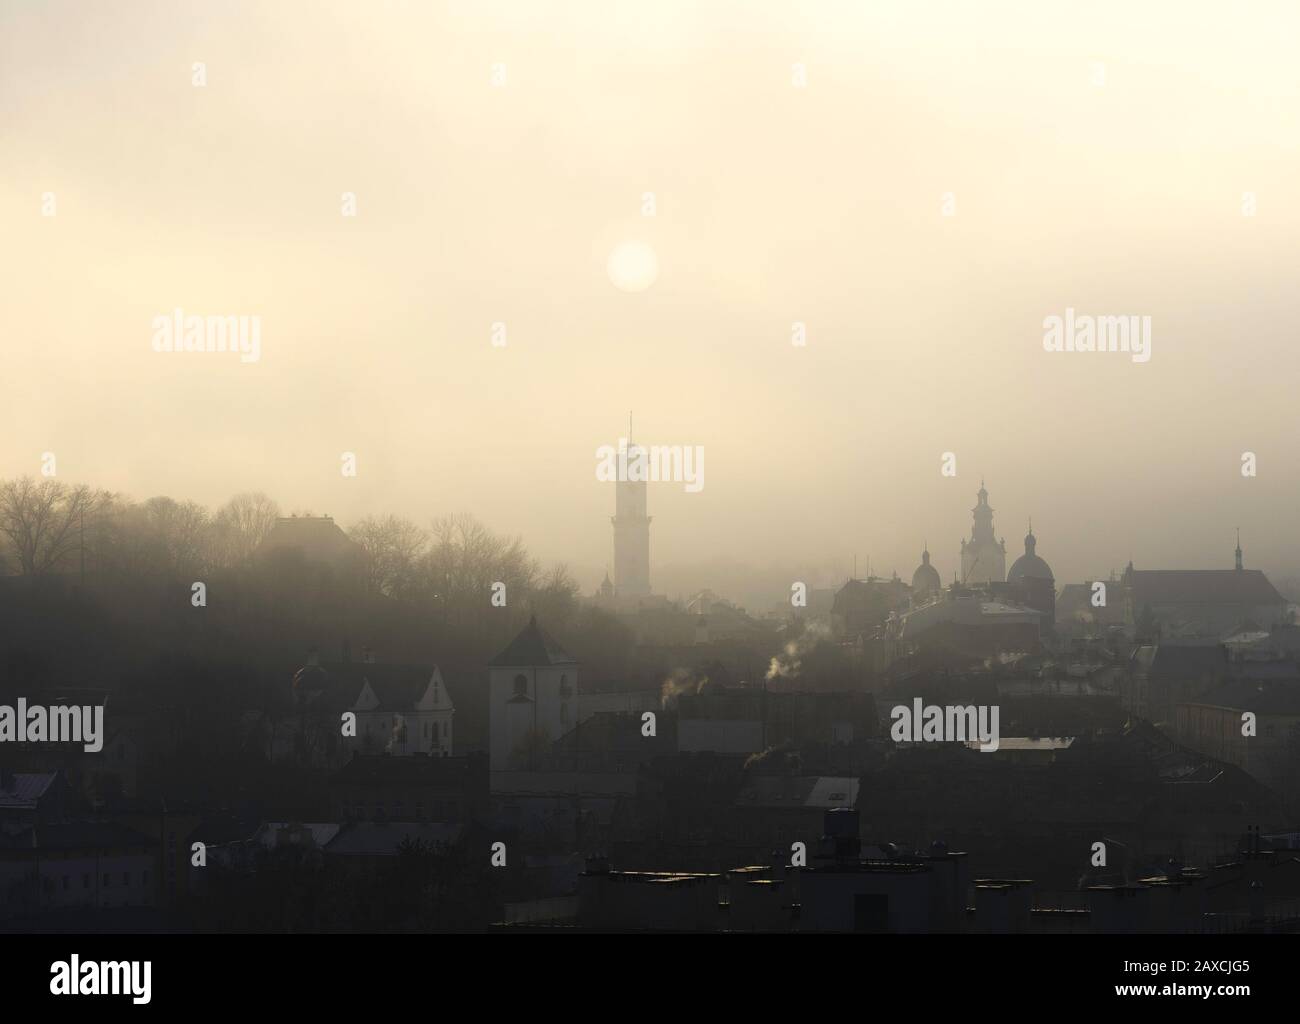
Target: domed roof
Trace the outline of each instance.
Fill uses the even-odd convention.
[[[941,579],[937,571],[930,563],[930,554],[927,549],[922,552],[922,563],[915,571],[912,578],[912,585],[913,591],[931,590],[938,591],[942,589]]]
[[[1014,582],[1024,579],[1037,579],[1054,580],[1054,576],[1048,564],[1035,553],[1036,540],[1031,531],[1025,538],[1025,553],[1015,561],[1007,574],[1007,582]]]

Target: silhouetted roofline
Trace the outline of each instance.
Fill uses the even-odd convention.
[[[527,626],[494,658],[489,663],[489,667],[525,667],[549,665],[577,664],[576,660],[563,649],[536,621],[536,617],[532,616]]]

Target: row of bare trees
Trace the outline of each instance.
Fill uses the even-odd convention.
[[[246,564],[280,515],[277,504],[261,493],[238,494],[214,513],[197,503],[160,496],[137,503],[114,493],[52,479],[23,478],[0,482],[0,573],[36,577],[82,570],[187,576]]]
[[[214,512],[197,503],[160,496],[137,502],[114,493],[55,480],[26,478],[0,482],[0,574],[34,577],[85,571],[98,574],[157,575],[196,580],[209,571],[246,567],[282,513],[275,502],[262,493],[239,493]],[[453,514],[434,519],[428,528],[394,515],[366,517],[348,533],[362,553],[360,585],[370,593],[439,610],[452,620],[463,610],[482,610],[495,585],[503,582],[512,608],[526,605],[555,622],[567,619],[575,607],[577,587],[562,564],[544,572],[519,539],[496,534],[469,514]]]
[[[457,609],[480,609],[496,583],[503,583],[509,600],[525,596],[530,607],[553,622],[567,619],[575,604],[578,587],[562,563],[544,572],[537,560],[529,555],[520,538],[498,535],[468,514],[453,514],[434,519],[428,530],[407,519],[391,515],[366,517],[355,525],[349,534],[364,552],[368,587],[374,592],[400,600],[423,603],[454,614]]]

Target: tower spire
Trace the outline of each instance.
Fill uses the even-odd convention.
[[[1239,571],[1243,569],[1243,555],[1240,543],[1240,530],[1238,526],[1236,532],[1235,569]]]

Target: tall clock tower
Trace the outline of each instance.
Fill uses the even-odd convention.
[[[651,518],[647,514],[647,484],[644,471],[646,453],[629,439],[618,455],[619,472],[616,487],[615,515],[611,518],[614,534],[614,593],[619,598],[650,595],[649,568],[649,529]],[[641,479],[628,479],[634,475]]]

